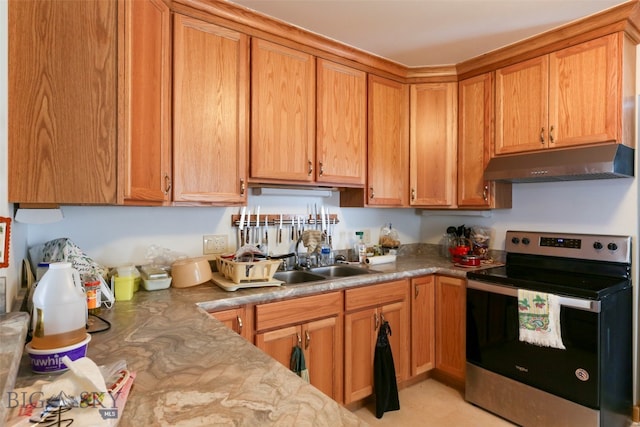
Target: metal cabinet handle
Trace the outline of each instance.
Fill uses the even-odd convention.
[[[311,161],[309,159],[308,164],[308,175],[311,176],[313,172],[313,165]]]
[[[377,330],[379,326],[379,319],[377,313],[374,313],[374,330]]]
[[[551,126],[549,132],[549,137],[550,143],[555,143],[555,140],[553,135],[554,127],[555,126]]]
[[[302,342],[300,334],[296,333],[297,338],[298,346],[301,347]]]
[[[483,200],[486,201],[488,200],[488,192],[489,190],[487,185],[485,185],[483,191]]]
[[[544,135],[544,127],[541,128],[540,137],[540,141],[543,146],[545,142]]]
[[[238,328],[238,333],[240,334],[242,333],[243,325],[242,319],[238,314],[237,318]]]
[[[322,176],[323,176],[324,171],[324,167],[323,162],[319,162],[319,175]]]
[[[311,338],[309,333],[307,329],[305,332],[305,341],[306,339],[305,345],[305,349],[308,349],[310,345]]]
[[[164,177],[164,181],[165,185],[164,192],[165,195],[168,195],[172,187],[171,180],[168,174],[165,173]]]
[[[385,318],[383,313],[380,314],[381,324],[385,322]]]
[[[370,187],[370,199],[373,199],[375,196],[373,187]]]
[[[412,188],[411,191],[411,200],[414,201],[415,201],[416,197],[416,192],[415,188]]]
[[[415,290],[415,298],[417,298],[419,294],[419,289],[416,285]]]
[[[240,195],[244,195],[245,193],[246,188],[245,184],[244,179],[240,179]]]

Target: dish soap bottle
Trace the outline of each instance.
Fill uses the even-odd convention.
[[[354,247],[354,250],[358,257],[358,262],[362,264],[366,262],[366,253],[367,249],[364,240],[364,231],[359,231],[354,234],[356,234],[356,243]]]

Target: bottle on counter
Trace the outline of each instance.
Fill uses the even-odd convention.
[[[364,232],[358,231],[356,234],[356,242],[354,250],[358,257],[358,262],[362,264],[366,263],[366,257],[367,249],[366,245],[364,241]]]
[[[334,255],[331,247],[325,239],[322,244],[321,246],[320,255],[320,262],[319,262],[321,266],[325,266],[332,265],[334,262]]]

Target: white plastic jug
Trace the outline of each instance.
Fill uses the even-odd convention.
[[[82,341],[86,336],[86,326],[88,314],[86,298],[78,271],[72,268],[71,263],[67,262],[50,263],[49,268],[37,285],[33,295],[32,330],[32,336],[31,347],[38,349],[50,349],[68,346]]]

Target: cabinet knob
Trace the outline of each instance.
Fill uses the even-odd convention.
[[[172,187],[171,182],[171,180],[168,174],[165,173],[164,177],[164,181],[165,185],[164,192],[165,195],[168,195]]]
[[[323,163],[324,162],[320,162],[319,165],[319,175],[322,176],[324,172]]]
[[[541,128],[540,137],[540,141],[543,146],[545,144],[544,133],[544,127]]]
[[[309,159],[308,164],[308,175],[311,176],[313,172],[313,164]]]

